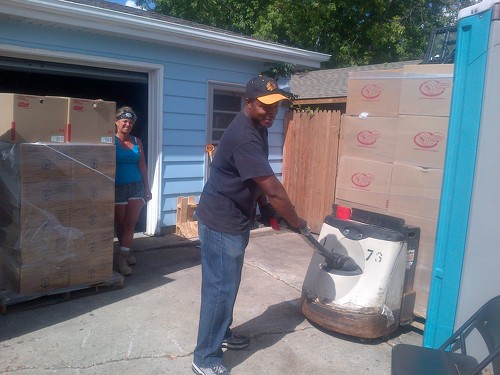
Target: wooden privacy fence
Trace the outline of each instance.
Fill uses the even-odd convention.
[[[307,220],[309,226],[314,233],[319,233],[325,216],[331,213],[335,195],[335,185],[339,144],[339,138],[341,118],[341,112],[337,111],[290,111],[285,122],[285,133],[283,157],[283,169],[282,180],[291,200],[300,216]]]

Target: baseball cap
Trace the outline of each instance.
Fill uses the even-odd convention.
[[[272,78],[261,75],[253,78],[247,83],[246,90],[246,97],[250,99],[256,99],[265,104],[269,105],[274,104],[282,100],[287,100],[288,98],[283,90],[279,89],[276,83]]]

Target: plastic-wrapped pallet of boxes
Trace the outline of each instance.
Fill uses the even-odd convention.
[[[0,94],[1,105],[13,108],[12,115],[1,124],[5,137],[0,144],[0,193],[2,197],[0,208],[0,265],[3,277],[1,289],[27,296],[65,290],[110,281],[113,274],[114,207],[115,148],[112,137],[94,144],[77,142],[62,143],[48,142],[56,127],[63,133],[68,129],[69,98],[50,98],[38,97],[33,101],[59,103],[52,110],[52,116],[44,117],[43,111],[32,110],[38,106],[18,105],[18,99],[23,103],[27,95]],[[104,121],[106,128],[103,132],[114,131],[115,102],[100,102],[99,106],[106,106],[110,116]],[[83,114],[95,122],[95,113]],[[100,140],[101,129],[96,132],[94,139]],[[35,132],[30,133],[29,128],[36,128]],[[23,113],[25,107],[30,113]]]
[[[434,245],[443,171],[453,78],[453,65],[409,65],[398,71],[372,71],[351,73],[348,84],[347,106],[341,129],[339,168],[336,184],[336,203],[403,218],[407,224],[421,227],[421,234],[415,274],[414,289],[416,293],[414,314],[425,318],[434,252]]]

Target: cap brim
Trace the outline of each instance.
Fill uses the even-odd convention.
[[[288,99],[285,95],[278,93],[273,93],[275,94],[266,95],[255,98],[262,103],[268,105],[274,104],[282,100],[288,100]]]

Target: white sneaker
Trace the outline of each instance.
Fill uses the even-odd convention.
[[[200,375],[230,375],[230,373],[224,366],[220,364],[214,366],[210,368],[202,368],[198,367],[193,361],[192,365],[192,369],[195,374]]]

